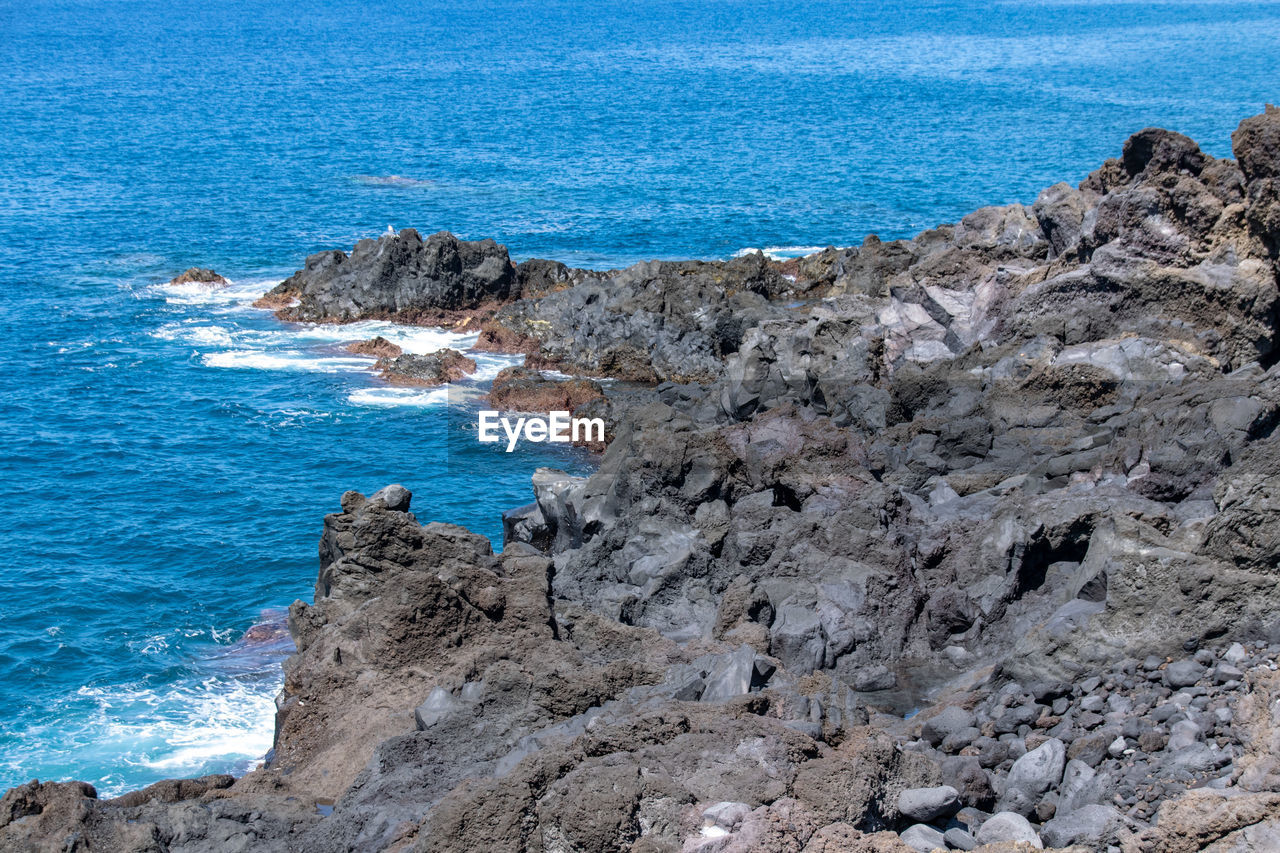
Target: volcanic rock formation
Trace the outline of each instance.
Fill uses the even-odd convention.
[[[544,260],[512,266],[502,246],[406,232],[313,258],[275,294],[291,319],[476,319],[484,346],[527,353],[529,368],[634,381],[588,386],[610,418],[609,446],[590,478],[544,469],[533,475],[534,503],[506,513],[504,550],[459,527],[418,521],[405,488],[342,495],[342,511],[325,518],[314,603],[294,603],[288,624],[298,649],[286,665],[274,748],[265,767],[243,777],[172,781],[105,802],[83,783],[29,783],[0,799],[0,844],[4,849],[201,850],[788,851],[1072,850],[1076,851],[1280,850],[1280,450],[1280,350],[1280,112],[1271,109],[1240,124],[1231,161],[1210,157],[1179,133],[1145,129],[1078,186],[1050,186],[1032,204],[987,208],[918,236],[775,261],[756,253],[725,262],[652,262],[613,272],[578,271]],[[541,374],[512,370],[500,387],[577,399]]]

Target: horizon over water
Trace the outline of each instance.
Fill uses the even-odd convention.
[[[1191,135],[1208,153],[1227,157],[1236,123],[1280,98],[1280,3],[900,2],[879,3],[651,2],[614,10],[582,2],[405,4],[201,5],[153,0],[37,0],[0,6],[0,325],[5,393],[0,402],[0,483],[9,499],[0,549],[8,557],[0,604],[0,788],[37,778],[88,780],[107,796],[169,777],[244,770],[269,748],[284,642],[242,643],[246,628],[313,592],[319,529],[344,490],[404,483],[420,520],[458,522],[500,541],[502,511],[533,499],[528,478],[539,464],[589,471],[586,453],[532,446],[447,460],[443,393],[382,386],[342,343],[383,333],[418,353],[475,338],[369,322],[346,327],[283,325],[249,303],[315,252],[404,227],[499,239],[517,259],[536,256],[605,269],[651,258],[726,258],[751,245],[782,252],[908,236],[988,204],[1030,203],[1045,185],[1079,181],[1141,128],[1157,124]],[[188,266],[212,267],[234,281],[226,290],[163,285]],[[484,355],[482,377],[514,360]]]

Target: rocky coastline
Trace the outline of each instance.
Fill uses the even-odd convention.
[[[985,208],[907,240],[877,240],[779,262],[757,252],[727,261],[650,262],[603,273],[537,259],[514,264],[501,244],[406,231],[315,256],[261,301],[288,321],[388,319],[479,331],[480,347],[527,356],[494,386],[492,403],[518,409],[552,402],[608,420],[608,444],[590,478],[542,468],[532,476],[533,502],[504,515],[504,546],[439,521],[402,486],[342,494],[341,510],[324,518],[314,599],[288,610],[295,652],[285,664],[273,749],[264,767],[244,776],[168,781],[107,801],[83,783],[31,782],[0,798],[0,850],[167,851],[421,851],[923,853],[937,849],[1159,852],[1280,850],[1280,354],[1280,111],[1270,107],[1234,132],[1232,160],[1213,158],[1176,132],[1144,129],[1080,184],[1047,187],[1032,204]],[[424,382],[462,376],[461,353],[396,370]],[[377,351],[389,365],[425,357]]]

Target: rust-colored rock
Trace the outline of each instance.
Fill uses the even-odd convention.
[[[171,280],[170,285],[178,285],[192,283],[206,284],[212,286],[222,286],[230,283],[226,278],[210,269],[193,267],[188,269]]]
[[[371,339],[349,343],[346,348],[349,353],[373,356],[380,359],[386,358],[392,359],[403,354],[403,348],[381,336],[377,336]]]
[[[431,387],[458,380],[475,372],[476,362],[457,351],[448,348],[424,355],[404,354],[391,358],[381,358],[374,367],[381,372],[381,377],[389,383],[397,385]]]
[[[537,371],[522,367],[511,367],[502,370],[494,380],[488,398],[491,405],[505,411],[534,412],[567,411],[572,412],[585,403],[605,398],[600,383],[587,379],[556,379],[548,377]]]

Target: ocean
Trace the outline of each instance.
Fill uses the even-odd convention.
[[[588,454],[524,443],[519,451],[447,459],[446,394],[384,387],[342,343],[382,333],[417,351],[472,343],[463,335],[369,323],[354,328],[285,326],[250,303],[314,252],[407,226],[505,242],[516,259],[539,256],[602,269],[651,258],[724,258],[750,246],[782,254],[912,234],[986,204],[1032,201],[1042,186],[1080,179],[1145,125],[1186,132],[1221,157],[1239,120],[1280,99],[1280,5],[1271,3],[911,2],[862,3],[700,2],[190,3],[147,0],[0,1],[0,133],[0,481],[6,505],[0,541],[0,788],[31,779],[87,779],[108,796],[167,777],[245,770],[269,748],[284,642],[244,643],[243,632],[313,591],[319,527],[344,490],[405,483],[420,519],[461,523],[501,543],[500,511],[530,501],[529,475],[541,464],[588,472]],[[163,284],[193,265],[215,268],[234,282],[222,291]],[[488,377],[512,360],[485,356],[480,371]]]

